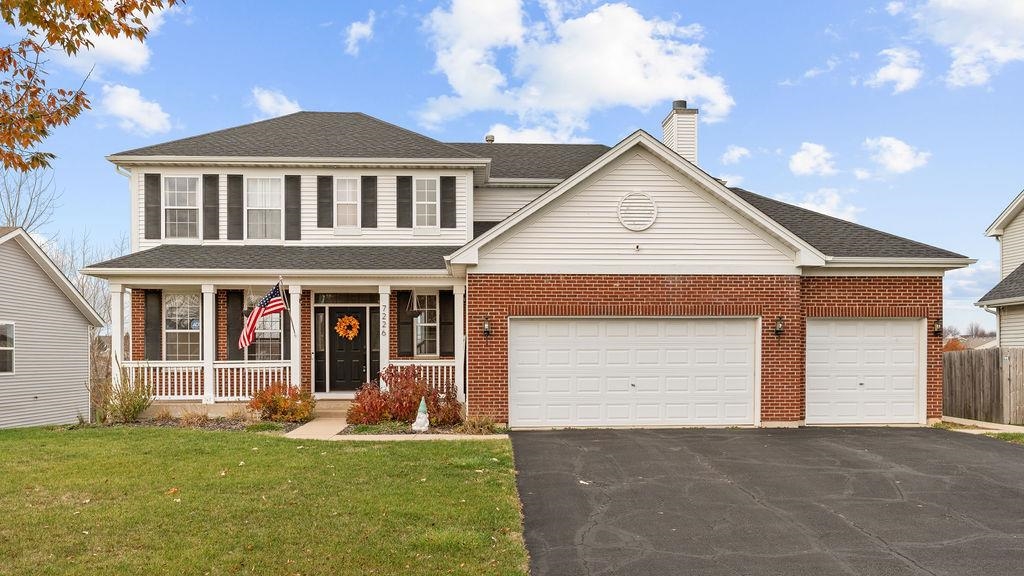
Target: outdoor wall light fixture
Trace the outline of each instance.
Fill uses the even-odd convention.
[[[490,320],[490,316],[485,316],[483,320],[482,327],[482,333],[485,338],[490,337],[492,333],[492,329]]]
[[[775,321],[774,327],[773,331],[776,336],[781,336],[784,331],[784,320],[780,315]]]
[[[936,337],[943,333],[943,327],[941,319],[937,319],[933,326],[933,333]]]

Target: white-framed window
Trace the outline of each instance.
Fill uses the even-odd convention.
[[[251,239],[281,239],[283,223],[283,187],[282,178],[248,178],[246,182],[246,193],[245,197],[246,213],[246,238]]]
[[[284,312],[262,316],[257,322],[256,329],[252,343],[246,349],[245,353],[247,361],[273,361],[282,359],[283,328]],[[253,309],[262,297],[261,295],[253,294],[248,298],[247,309]]]
[[[415,355],[438,355],[438,293],[415,293],[415,308],[421,312],[414,319]]]
[[[170,361],[197,361],[201,359],[201,295],[196,293],[188,293],[170,294],[164,293],[164,359]]]
[[[341,228],[358,228],[360,223],[359,218],[360,203],[359,184],[359,178],[337,178],[335,186],[335,226]]]
[[[15,370],[15,324],[12,322],[6,322],[0,321],[0,375],[7,374],[13,374]]]
[[[164,176],[163,181],[164,215],[164,238],[199,238],[199,219],[200,215],[198,186],[199,178],[190,176]]]
[[[436,178],[419,179],[414,180],[414,223],[416,227],[438,227],[439,198],[438,181]]]

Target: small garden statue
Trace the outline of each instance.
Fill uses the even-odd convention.
[[[426,432],[429,428],[429,421],[425,399],[421,398],[416,418],[412,426],[413,431],[418,432]]]

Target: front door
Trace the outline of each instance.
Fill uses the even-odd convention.
[[[327,330],[329,339],[328,344],[329,381],[328,392],[353,391],[359,389],[367,380],[367,335],[371,332],[367,320],[366,307],[330,307],[329,312]],[[338,334],[335,327],[340,319],[349,316],[355,318],[359,326],[357,334],[351,340]]]

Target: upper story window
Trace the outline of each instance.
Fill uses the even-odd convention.
[[[8,322],[0,322],[0,374],[14,374],[15,328],[14,323]]]
[[[164,237],[169,239],[178,238],[199,238],[198,177],[184,177],[176,176],[163,178],[164,210]]]
[[[250,361],[273,361],[282,359],[283,326],[284,312],[262,316],[257,322],[253,341],[246,349],[246,358]],[[256,294],[251,294],[247,305],[249,309],[253,309],[262,297]]]
[[[359,179],[355,178],[337,178],[335,189],[336,213],[335,226],[345,228],[356,228],[359,224]]]
[[[283,204],[282,180],[278,178],[248,178],[246,185],[246,227],[248,239],[282,239]]]
[[[414,201],[415,227],[438,227],[438,205],[439,201],[438,188],[438,183],[436,179],[416,179],[414,183]]]
[[[438,355],[438,293],[417,293],[415,297],[416,309],[420,311],[419,315],[414,318],[415,350],[415,355]]]
[[[200,294],[165,294],[164,301],[164,326],[165,360],[172,361],[196,361],[201,359],[201,299]]]

